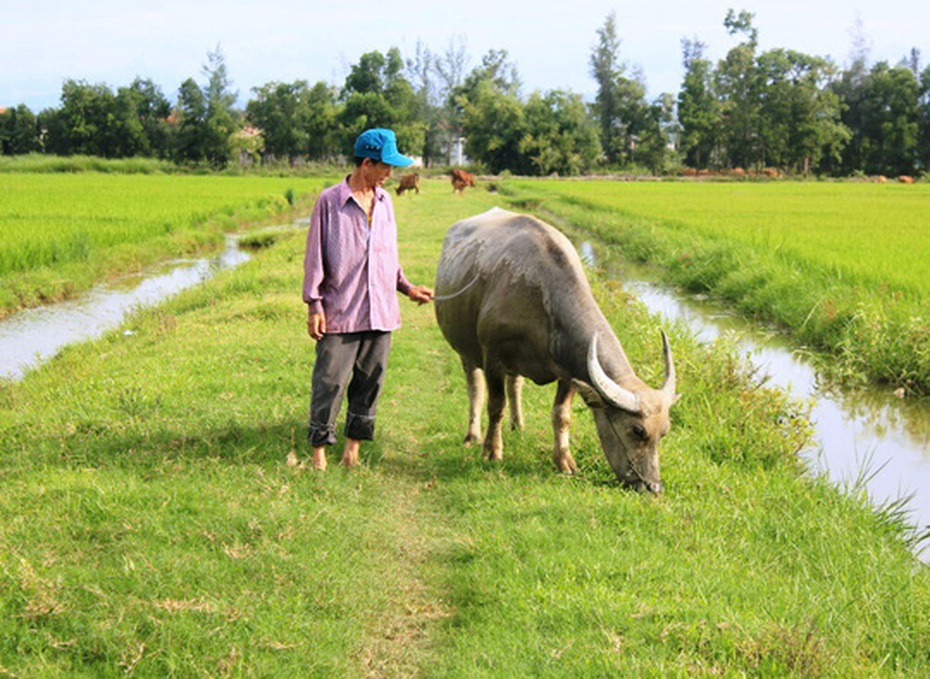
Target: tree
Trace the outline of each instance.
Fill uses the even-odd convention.
[[[883,61],[872,68],[865,83],[865,96],[863,102],[863,121],[867,142],[864,151],[865,172],[895,175],[914,173],[919,134],[919,102],[920,84],[910,69],[904,66],[890,67]]]
[[[611,12],[606,18],[603,26],[597,30],[598,42],[592,51],[590,59],[591,74],[598,85],[598,92],[592,109],[599,123],[600,141],[607,163],[612,165],[621,162],[628,144],[623,133],[623,124],[621,110],[621,95],[618,89],[618,82],[625,70],[625,65],[620,61],[619,54],[621,42],[617,34],[615,12]]]
[[[350,148],[355,138],[365,129],[377,127],[390,127],[396,132],[399,146],[412,155],[421,155],[425,140],[426,124],[417,118],[418,103],[412,87],[403,73],[404,65],[399,50],[393,47],[386,56],[377,51],[367,53],[353,66],[342,90],[343,107],[339,115],[344,135],[344,148]]]
[[[839,160],[842,147],[849,138],[849,130],[840,122],[841,110],[838,96],[827,87],[836,71],[835,66],[826,59],[810,56],[791,50],[775,49],[760,55],[757,62],[761,83],[760,135],[767,163],[808,174],[812,165],[817,166],[825,156],[830,160]]]
[[[468,60],[465,39],[452,37],[445,51],[432,60],[432,66],[439,80],[437,91],[438,104],[446,102],[455,89],[463,83]]]
[[[501,50],[491,50],[482,58],[482,62],[467,75],[461,84],[452,91],[449,104],[454,116],[456,130],[460,129],[465,137],[465,151],[469,157],[487,165],[491,171],[496,172],[508,169],[514,172],[526,173],[531,171],[531,165],[521,151],[521,143],[524,133],[523,105],[519,98],[520,81],[515,66],[509,61],[508,52]]]
[[[0,155],[21,155],[40,151],[41,147],[39,139],[39,128],[37,118],[25,104],[20,104],[14,108],[10,108],[0,112]]]
[[[443,150],[445,161],[452,163],[452,150],[462,136],[462,126],[461,113],[455,102],[455,92],[463,83],[468,60],[464,38],[452,37],[445,51],[435,57],[432,61],[432,66],[437,78],[437,99],[438,119],[436,137],[436,142]]]
[[[498,93],[518,98],[521,85],[516,66],[511,63],[506,50],[489,50],[483,57],[480,65],[476,67],[466,76],[461,84],[453,89],[450,95],[450,103],[458,115],[462,113],[467,102],[476,100],[480,90],[486,86]]]
[[[849,131],[849,140],[842,150],[839,173],[847,175],[862,171],[864,160],[864,151],[867,141],[864,136],[863,116],[864,112],[863,102],[865,95],[865,82],[868,76],[868,68],[864,54],[860,54],[829,88],[838,98],[841,103],[841,122]]]
[[[68,80],[63,84],[61,98],[62,106],[43,117],[43,122],[47,127],[46,151],[60,155],[89,155],[109,158],[118,156],[118,139],[116,101],[113,92],[104,84],[91,85],[83,81]]]
[[[713,68],[711,63],[703,57],[704,44],[696,40],[682,39],[683,62],[685,75],[678,97],[678,119],[681,129],[680,147],[685,156],[685,164],[696,169],[705,169],[711,163],[719,132],[720,120],[720,109],[713,87]]]
[[[645,114],[640,128],[639,143],[634,146],[635,158],[636,163],[644,165],[654,174],[662,174],[667,171],[670,161],[674,161],[674,153],[670,146],[670,139],[675,123],[675,103],[674,96],[670,94],[663,94],[644,110]]]
[[[207,63],[201,69],[207,84],[202,88],[191,78],[184,81],[179,90],[177,105],[173,116],[176,129],[173,147],[173,156],[176,162],[196,164],[206,162],[215,168],[223,168],[229,161],[233,148],[233,135],[237,132],[239,125],[234,107],[238,95],[231,91],[224,57],[219,46],[207,54]]]
[[[737,14],[734,9],[729,9],[727,15],[724,20],[724,25],[728,32],[731,36],[741,32],[747,37],[747,43],[754,51],[758,45],[758,31],[753,25],[754,13],[743,10]]]
[[[924,173],[930,172],[930,65],[922,71],[920,79],[919,114],[920,137],[918,143],[918,160],[920,167]]]
[[[519,144],[522,154],[527,157],[532,167],[533,174],[544,175],[555,173],[562,175],[576,175],[585,173],[597,163],[600,153],[600,148],[596,127],[590,119],[581,96],[567,92],[557,90],[542,94],[535,92],[531,95],[524,109],[526,134]]]
[[[324,82],[320,81],[307,92],[307,119],[306,123],[307,137],[307,156],[312,160],[327,160],[338,156],[341,148],[340,137],[337,122],[338,113],[336,105],[336,94],[333,88]]]
[[[765,164],[764,146],[761,134],[761,78],[756,65],[755,54],[758,42],[758,32],[752,25],[753,14],[743,11],[738,15],[731,9],[727,15],[724,24],[730,34],[744,33],[746,40],[730,50],[724,59],[719,63],[715,73],[715,87],[719,98],[721,110],[721,138],[729,163],[743,167],[760,166]]]
[[[516,94],[501,90],[491,79],[478,82],[468,96],[459,96],[462,113],[462,126],[465,136],[465,150],[468,156],[487,166],[490,172],[497,173],[507,170],[520,174],[533,174],[532,163],[524,151],[524,139],[526,131],[523,107]]]
[[[634,78],[618,77],[615,88],[619,109],[619,118],[616,122],[622,149],[620,157],[622,161],[628,164],[633,164],[637,163],[636,148],[648,139],[649,134],[658,133],[658,127],[651,124],[650,113],[650,107],[645,98],[646,86],[641,74],[636,74]],[[664,145],[667,140],[663,135],[651,141],[652,144]]]
[[[207,109],[206,99],[199,85],[192,78],[188,78],[180,85],[177,104],[174,115],[176,127],[173,146],[173,159],[179,163],[198,163],[206,158],[206,137],[205,133]]]
[[[208,63],[202,67],[202,72],[207,78],[207,83],[204,89],[204,96],[206,108],[204,121],[203,140],[204,145],[203,150],[205,158],[212,166],[219,168],[225,166],[229,161],[232,149],[231,138],[238,128],[234,106],[238,97],[237,93],[230,91],[231,83],[229,79],[224,57],[219,44],[214,51],[208,53]]]
[[[598,122],[600,142],[607,165],[633,164],[636,158],[636,148],[645,137],[658,131],[650,122],[650,106],[645,99],[646,88],[644,77],[639,69],[635,70],[630,78],[625,75],[626,67],[619,59],[620,40],[617,35],[615,13],[611,12],[598,32],[598,42],[592,51],[590,62],[591,74],[599,85],[592,111]],[[652,145],[663,146],[668,142],[663,135],[651,141]]]
[[[292,162],[308,149],[309,93],[307,82],[301,80],[292,84],[278,83],[270,83],[252,90],[256,96],[247,103],[246,113],[248,120],[263,132],[264,152],[267,159],[285,158]]]
[[[171,114],[171,105],[158,86],[149,79],[143,79],[136,77],[128,87],[119,89],[117,94],[118,106],[135,117],[141,128],[141,153],[164,159],[170,156],[169,125],[168,121]]]
[[[429,166],[438,161],[443,163],[449,156],[449,148],[452,138],[449,111],[445,105],[450,87],[445,79],[445,72],[454,73],[456,67],[454,63],[447,64],[424,45],[418,41],[414,57],[406,62],[406,72],[415,94],[417,109],[416,118],[425,123],[423,154],[424,165]]]
[[[885,62],[880,62],[867,70],[863,66],[848,70],[834,86],[833,90],[846,106],[841,119],[850,130],[851,142],[843,151],[843,170],[847,173],[858,172],[887,175],[911,174],[916,170],[919,156],[921,111],[920,101],[921,83],[908,66],[891,67]]]

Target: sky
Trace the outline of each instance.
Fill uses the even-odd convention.
[[[705,56],[715,62],[740,40],[728,35],[722,24],[729,8],[754,12],[761,51],[779,47],[831,58],[840,66],[849,65],[856,34],[865,40],[871,64],[882,60],[896,65],[916,46],[923,54],[922,66],[930,63],[930,0],[898,0],[887,5],[879,0],[625,0],[494,0],[357,2],[294,0],[0,0],[0,106],[26,105],[34,112],[59,106],[62,84],[69,79],[107,85],[114,91],[139,77],[152,80],[173,103],[180,84],[190,77],[205,85],[202,71],[210,52],[220,48],[240,107],[252,97],[252,88],[272,82],[321,81],[340,86],[363,53],[399,48],[404,59],[414,56],[418,42],[438,54],[455,44],[463,45],[467,54],[466,73],[490,50],[506,50],[523,83],[523,93],[561,89],[592,98],[597,89],[589,70],[590,54],[607,16],[614,12],[620,41],[620,60],[644,75],[650,99],[664,92],[678,93],[682,79],[681,41],[684,37],[706,43]]]

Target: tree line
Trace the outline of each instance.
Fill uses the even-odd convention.
[[[588,65],[598,93],[591,103],[569,90],[534,91],[525,97],[517,69],[505,50],[491,50],[470,71],[464,42],[453,40],[439,53],[420,43],[406,60],[397,48],[363,54],[340,87],[322,82],[271,82],[253,89],[244,109],[238,109],[221,49],[209,52],[200,83],[191,77],[182,83],[172,104],[153,81],[139,78],[115,91],[106,85],[68,79],[62,86],[61,105],[35,114],[24,104],[0,111],[0,152],[5,155],[36,153],[123,158],[141,156],[218,168],[237,162],[272,164],[330,161],[347,156],[356,135],[367,127],[393,127],[405,152],[422,158],[426,166],[455,163],[451,150],[461,143],[470,162],[488,171],[530,175],[570,175],[641,167],[659,175],[689,168],[694,171],[779,169],[784,172],[838,176],[919,174],[930,166],[930,66],[922,70],[917,49],[895,66],[883,61],[870,66],[864,43],[857,44],[851,65],[842,70],[832,60],[781,48],[760,52],[753,13],[729,11],[723,25],[739,42],[716,64],[704,56],[706,46],[697,39],[682,39],[683,80],[679,92],[647,100],[644,74],[622,62],[616,18],[612,12],[598,29]]]

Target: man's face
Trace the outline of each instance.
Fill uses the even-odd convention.
[[[367,184],[371,187],[382,186],[387,179],[392,175],[392,166],[372,159],[366,159],[364,162],[364,176]]]

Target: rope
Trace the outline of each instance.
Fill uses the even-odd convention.
[[[434,296],[432,301],[435,303],[437,302],[441,302],[450,300],[462,294],[466,291],[480,279],[480,275],[476,275],[471,281],[462,288],[456,292],[451,294],[438,296]]]

